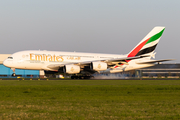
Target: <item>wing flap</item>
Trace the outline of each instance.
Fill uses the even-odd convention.
[[[137,59],[145,57],[150,57],[150,55],[143,55],[145,56],[140,56],[130,57],[118,58],[106,60],[100,60],[106,62],[108,63],[109,62],[125,62],[129,60]]]

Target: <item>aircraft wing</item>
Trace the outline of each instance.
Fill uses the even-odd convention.
[[[118,58],[105,60],[101,60],[101,61],[108,62],[114,62],[125,61],[130,60],[137,59],[145,57],[149,57],[149,55],[145,55],[147,56],[140,56],[130,57]]]
[[[128,64],[128,62],[127,61],[135,59],[137,59],[145,57],[149,57],[149,54],[148,56],[146,55],[147,56],[142,56],[128,57],[121,58],[107,59],[102,60],[88,61],[75,63],[71,63],[59,64],[51,64],[47,66],[49,69],[53,69],[57,70],[61,67],[65,66],[66,65],[71,65],[74,64],[72,65],[82,66],[80,67],[88,66],[93,62],[104,62],[108,64],[110,66],[116,65],[119,64]]]
[[[163,59],[161,60],[151,60],[143,62],[137,62],[137,64],[149,64],[162,62],[175,60],[173,59]]]

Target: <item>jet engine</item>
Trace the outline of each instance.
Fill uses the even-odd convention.
[[[90,67],[92,70],[99,71],[103,71],[107,69],[107,63],[101,62],[92,62]]]
[[[76,74],[80,72],[80,66],[72,65],[65,65],[64,68],[64,72],[70,74]]]

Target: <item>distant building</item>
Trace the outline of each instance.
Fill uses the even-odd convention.
[[[141,78],[141,77],[144,78],[153,78],[151,77],[156,78],[180,78],[180,64],[158,64],[156,65],[151,67],[139,69],[135,71],[136,77]]]

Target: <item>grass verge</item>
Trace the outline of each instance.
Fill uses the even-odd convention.
[[[180,119],[180,80],[64,80],[56,81],[58,80],[40,81],[32,81],[25,80],[21,81],[15,80],[0,80],[0,119],[74,119],[99,119],[139,119]]]

